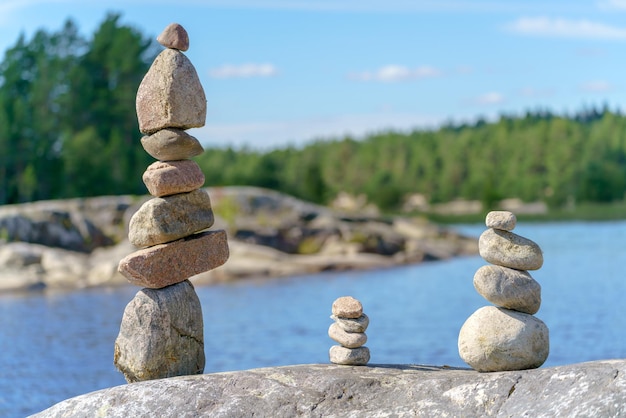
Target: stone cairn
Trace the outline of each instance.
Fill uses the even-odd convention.
[[[458,341],[459,354],[464,361],[474,369],[482,372],[519,370],[537,368],[545,362],[549,353],[549,331],[544,323],[533,315],[539,310],[541,302],[541,285],[526,271],[540,269],[544,261],[540,247],[532,241],[511,232],[516,226],[516,218],[513,213],[506,211],[494,211],[487,214],[485,223],[488,228],[479,238],[479,252],[482,258],[493,264],[480,267],[475,274],[473,284],[478,293],[496,306],[488,306],[480,308],[470,316],[461,328]]]
[[[335,300],[332,306],[332,313],[331,318],[335,321],[330,327],[328,331],[328,336],[341,345],[333,345],[329,350],[330,362],[342,365],[366,365],[370,359],[370,353],[369,348],[364,346],[367,340],[365,332],[369,324],[369,318],[363,312],[363,308],[361,302],[349,296],[345,296]]]
[[[204,185],[205,178],[199,166],[191,158],[205,151],[197,139],[184,131],[190,128],[204,126],[206,115],[206,97],[194,67],[182,52],[188,49],[189,41],[186,29],[175,23],[168,26],[156,40],[166,48],[157,57],[142,81],[137,92],[136,107],[140,131],[146,135],[141,140],[143,148],[158,161],[149,166],[143,175],[143,181],[153,198],[144,203],[132,217],[129,226],[129,241],[140,249],[120,261],[118,269],[131,283],[144,287],[126,307],[118,336],[115,343],[114,363],[129,382],[203,373],[205,363],[202,311],[198,297],[188,279],[192,276],[215,268],[225,263],[229,255],[226,233],[222,230],[203,231],[213,225],[214,218],[208,193],[200,188]]]

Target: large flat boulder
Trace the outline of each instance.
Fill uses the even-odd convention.
[[[601,361],[525,371],[480,373],[471,370],[412,365],[377,365],[356,367],[333,365],[299,365],[163,379],[113,387],[66,400],[34,416],[39,417],[108,417],[151,416],[290,417],[294,416],[315,417],[351,417],[374,416],[423,417],[443,416],[474,417],[496,416],[501,417],[535,417],[626,416],[626,360]]]

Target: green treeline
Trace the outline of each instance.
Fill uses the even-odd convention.
[[[528,113],[520,117],[502,116],[497,122],[489,123],[482,121],[469,125],[449,125],[433,131],[416,130],[410,133],[384,132],[371,135],[359,141],[349,138],[313,143],[301,149],[289,148],[263,153],[248,150],[210,149],[197,159],[211,185],[249,184],[277,189],[317,202],[325,202],[333,198],[341,191],[365,195],[383,209],[396,209],[407,194],[418,193],[425,195],[431,203],[445,202],[458,198],[481,200],[488,208],[501,199],[515,197],[528,201],[544,201],[554,208],[577,202],[609,202],[624,199],[626,191],[626,117],[608,110],[581,111],[575,117],[560,117],[547,112]]]
[[[208,186],[253,185],[279,190],[311,201],[326,203],[342,191],[354,194],[364,194],[381,208],[391,210],[398,208],[407,194],[422,193],[432,204],[460,198],[481,200],[488,208],[502,198],[516,197],[526,201],[544,201],[554,208],[577,202],[607,202],[624,200],[626,189],[626,117],[605,109],[584,110],[573,116],[558,116],[545,111],[531,112],[521,116],[501,116],[498,121],[456,125],[451,123],[436,130],[416,130],[410,133],[382,132],[357,140],[348,137],[314,142],[299,148],[291,147],[264,152],[248,149],[210,148],[196,159],[206,175]],[[146,189],[141,180],[142,173],[153,160],[141,147],[135,111],[135,95],[140,82],[161,47],[131,27],[120,24],[120,16],[113,14],[106,17],[90,39],[82,38],[71,19],[57,32],[38,31],[29,41],[22,35],[0,62],[0,204],[46,199],[116,194],[146,194]]]
[[[89,40],[81,37],[75,24],[69,19],[58,32],[50,33],[40,29],[29,41],[22,35],[14,46],[7,50],[0,65],[0,204],[24,202],[34,200],[120,193],[145,193],[145,187],[141,181],[141,174],[151,159],[138,145],[140,138],[134,104],[137,87],[159,50],[158,45],[145,37],[135,29],[120,24],[118,15],[110,14],[101,24]]]

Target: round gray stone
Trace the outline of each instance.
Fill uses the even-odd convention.
[[[198,140],[183,130],[172,128],[167,128],[158,131],[151,135],[141,137],[141,143],[145,151],[155,159],[163,161],[171,161],[188,159],[203,153],[204,149]]]
[[[474,286],[478,293],[490,302],[501,307],[529,314],[534,314],[539,310],[541,303],[541,286],[527,271],[517,270],[495,265],[486,265],[477,270],[474,276],[473,282]]]
[[[492,211],[487,214],[486,219],[486,226],[489,228],[511,231],[515,228],[517,220],[515,215],[511,212],[507,211]]]
[[[343,330],[336,322],[330,325],[328,332],[329,337],[340,344],[344,347],[349,348],[357,348],[364,345],[367,341],[367,337],[365,333],[350,333]]]
[[[479,309],[470,316],[463,325],[459,333],[458,344],[459,355],[465,362],[477,371],[486,372],[520,370],[538,368],[545,362],[549,353],[549,332],[547,326],[539,319],[531,315],[519,312],[491,306],[487,306]]]
[[[343,330],[349,333],[356,333],[365,332],[369,324],[369,317],[364,313],[358,318],[341,318],[331,314],[330,318],[334,320]]]
[[[186,281],[160,289],[141,289],[127,306],[124,312],[119,334],[115,342],[114,353],[114,365],[122,372],[129,383],[154,379],[185,375],[200,374],[204,371],[205,361],[203,334],[203,320],[200,302],[191,283]]]
[[[368,363],[370,359],[370,353],[369,348],[364,346],[354,349],[343,347],[339,345],[335,345],[330,348],[329,352],[330,362],[342,365],[364,365]]]
[[[543,255],[541,249],[535,242],[511,232],[497,229],[490,228],[481,234],[479,241],[479,255],[489,263],[520,270],[538,270],[543,264]]]

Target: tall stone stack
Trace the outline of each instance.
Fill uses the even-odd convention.
[[[538,270],[543,264],[543,255],[541,249],[535,242],[511,232],[516,227],[516,218],[513,213],[506,211],[494,211],[487,214],[486,221],[487,230],[479,237],[479,252],[482,258],[491,264],[479,268],[474,276],[474,286],[478,293],[496,306],[488,306],[480,308],[469,317],[461,328],[458,340],[458,347],[461,358],[474,369],[482,372],[520,370],[540,367],[549,355],[549,331],[544,322],[534,316],[541,306],[541,285],[531,277],[527,270]]]
[[[329,351],[329,356],[332,363],[344,365],[364,365],[368,363],[370,359],[370,353],[369,348],[364,346],[367,341],[367,336],[365,332],[369,324],[369,318],[363,311],[361,302],[350,296],[344,296],[335,300],[332,306],[332,314],[331,318],[335,321],[329,328],[328,333],[329,337],[340,344],[332,346]]]
[[[140,131],[146,135],[140,140],[144,149],[158,161],[149,166],[143,175],[143,180],[150,194],[154,197],[143,204],[130,220],[129,231],[130,242],[140,249],[121,260],[118,269],[131,283],[144,287],[126,307],[115,346],[114,363],[129,382],[203,373],[205,364],[202,311],[198,297],[188,279],[192,276],[215,268],[225,263],[229,255],[226,233],[222,230],[205,231],[213,225],[214,218],[208,193],[202,189],[205,178],[199,166],[190,158],[205,151],[197,139],[185,132],[186,129],[203,126],[206,118],[206,97],[194,67],[182,51],[187,51],[189,44],[187,32],[182,26],[174,23],[168,26],[156,40],[166,48],[159,54],[141,83],[137,92],[136,105]]]

